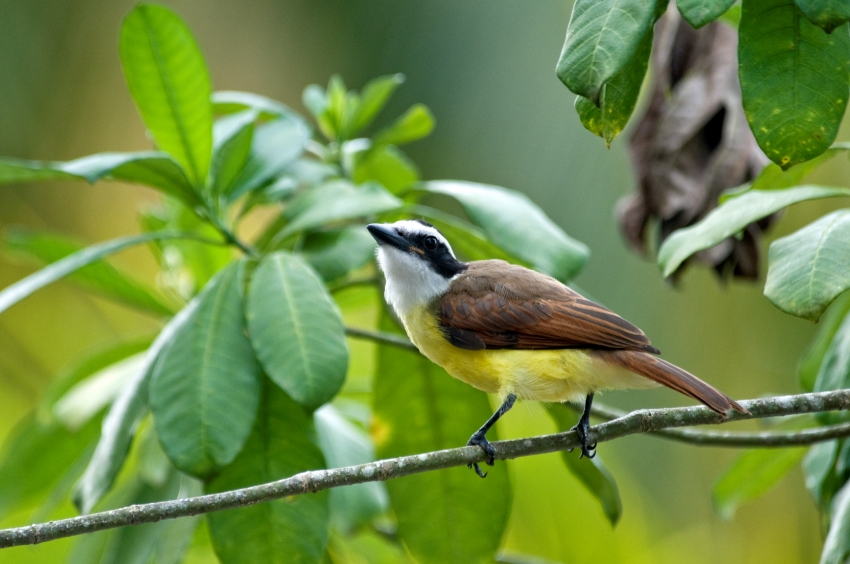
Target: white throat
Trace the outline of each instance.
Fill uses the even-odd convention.
[[[401,318],[405,318],[415,307],[427,304],[437,297],[449,290],[450,281],[431,269],[428,264],[409,253],[387,246],[379,246],[377,253],[379,264],[386,277],[385,298]]]
[[[386,245],[379,245],[377,252],[378,262],[386,277],[385,298],[403,320],[415,307],[430,303],[433,299],[448,291],[451,280],[438,273],[421,256]],[[392,228],[405,235],[416,234],[432,236],[436,238],[447,248],[449,253],[454,257],[451,246],[439,231],[433,227],[416,221],[402,220],[391,224]]]

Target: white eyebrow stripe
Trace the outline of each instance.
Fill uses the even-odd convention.
[[[450,244],[446,238],[434,227],[428,226],[414,220],[399,220],[391,225],[399,231],[410,234],[418,234],[431,235],[435,237],[446,246],[453,258],[457,258],[456,257]]]

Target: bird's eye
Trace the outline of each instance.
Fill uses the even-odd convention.
[[[429,236],[424,239],[424,246],[426,250],[432,251],[437,249],[438,245],[438,241],[436,237],[432,236]]]

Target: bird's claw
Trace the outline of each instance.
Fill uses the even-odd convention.
[[[571,430],[575,430],[579,438],[581,446],[581,450],[580,459],[584,457],[591,459],[595,457],[597,444],[595,443],[589,445],[587,436],[589,431],[589,424],[587,421],[581,420],[578,424],[571,428]],[[573,448],[567,451],[572,452]]]
[[[466,446],[478,446],[484,451],[487,456],[485,463],[490,466],[494,466],[495,456],[495,450],[494,448],[484,435],[479,435],[479,433],[474,433],[468,442]],[[482,471],[478,463],[477,462],[468,464],[468,468],[473,468],[478,476],[482,478],[486,477],[487,473]]]

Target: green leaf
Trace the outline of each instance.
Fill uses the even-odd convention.
[[[200,206],[202,202],[196,191],[189,183],[183,170],[170,156],[164,153],[152,153],[147,157],[130,160],[114,169],[108,177],[112,180],[143,184],[157,189],[164,194],[174,197],[186,204],[190,209]]]
[[[820,319],[817,332],[800,362],[798,369],[798,376],[800,384],[804,391],[809,392],[813,391],[817,377],[828,349],[840,326],[845,317],[850,313],[850,291],[834,301],[832,305]]]
[[[130,527],[119,528],[88,535],[77,539],[69,555],[69,562],[92,564],[148,564],[152,562],[162,563],[179,561],[198,522],[197,517],[188,519],[169,520]],[[147,484],[135,477],[114,495],[109,497],[106,504],[109,509],[176,499],[179,495],[194,494],[199,489],[196,484],[189,483],[190,479],[172,470],[166,482],[158,486]],[[169,554],[167,559],[161,559],[160,549],[167,543],[176,554]]]
[[[590,494],[596,498],[610,524],[615,527],[621,516],[622,512],[622,503],[615,479],[598,455],[593,458],[579,458],[579,453],[562,451],[561,456],[569,471],[574,475]],[[548,404],[547,410],[555,422],[559,431],[568,431],[576,424],[577,418],[573,412],[558,404]]]
[[[772,303],[784,312],[814,321],[818,320],[823,312],[836,297],[850,288],[850,209],[843,209],[829,214],[788,236],[778,239],[771,244],[769,254],[769,267],[764,293]]]
[[[253,110],[248,110],[227,116],[216,121],[213,130],[213,153],[210,174],[210,183],[212,195],[216,195],[229,192],[229,188],[235,179],[241,172],[248,159],[252,143],[254,131],[254,123],[258,116],[257,112]]]
[[[846,28],[829,35],[803,17],[793,0],[748,0],[743,2],[739,36],[739,70],[744,106],[748,121],[759,145],[769,158],[784,169],[813,158],[824,152],[835,139],[847,102],[850,86],[850,36]]]
[[[94,263],[109,255],[113,254],[129,247],[155,240],[184,238],[187,234],[157,232],[123,237],[106,242],[90,246],[65,257],[0,291],[0,313],[42,288],[86,266]]]
[[[506,463],[498,461],[485,480],[478,479],[471,470],[461,467],[418,474],[386,482],[398,524],[398,536],[418,563],[480,562],[494,557],[505,527],[511,503],[511,492]],[[387,345],[379,345],[374,391],[374,419],[371,427],[380,459],[464,446],[470,435],[488,419],[492,412],[486,395],[455,379],[418,353]],[[385,331],[398,331],[385,311],[379,327]],[[488,434],[489,441],[497,440],[495,427]]]
[[[111,536],[104,554],[106,563],[115,564],[149,564],[162,547],[161,545],[170,540],[178,553],[166,555],[177,562],[182,561],[181,552],[188,548],[189,541],[200,518],[194,517],[183,523],[181,519],[164,521],[110,531]],[[194,490],[196,495],[200,494],[197,482],[190,487],[185,483],[192,479],[172,470],[165,484],[154,486],[140,481],[135,497],[125,505],[143,504],[176,499]],[[157,564],[163,560],[157,558]],[[175,536],[179,537],[176,539],[168,539]]]
[[[653,34],[651,26],[641,40],[636,51],[627,65],[608,80],[602,87],[598,106],[587,98],[580,96],[576,97],[575,107],[583,126],[589,131],[603,138],[608,148],[616,136],[624,129],[634,109],[646,72],[653,40]]]
[[[406,112],[390,125],[376,134],[373,139],[375,145],[389,144],[398,145],[409,143],[420,139],[430,134],[434,127],[434,117],[428,108],[422,104],[413,104]]]
[[[484,230],[490,240],[509,253],[531,264],[535,268],[562,281],[570,280],[582,269],[589,256],[589,251],[584,244],[569,237],[537,206],[523,194],[500,187],[459,181],[430,181],[418,185],[424,190],[452,197],[460,203],[473,223]]]
[[[316,273],[298,257],[282,252],[276,252],[265,257],[254,272],[250,285],[247,307],[247,316],[252,345],[260,362],[270,378],[298,402],[306,407],[314,409],[331,399],[339,390],[344,380],[348,364],[348,352],[342,320],[339,311]]]
[[[402,202],[379,185],[371,181],[357,187],[346,180],[333,180],[323,185],[304,193],[293,201],[292,205],[285,210],[285,216],[291,221],[278,235],[278,240],[282,240],[291,235],[300,231],[311,230],[337,221],[373,216],[402,207]]]
[[[629,64],[643,39],[650,31],[667,2],[652,0],[577,0],[574,5],[564,45],[556,69],[558,78],[574,93],[583,96],[598,106],[603,85]]]
[[[187,551],[192,550],[196,530],[202,521],[200,516],[165,521],[165,530],[161,531],[160,536],[154,547],[154,563],[159,564],[180,564],[189,560],[190,556],[184,557]],[[181,484],[180,497],[194,497],[202,494],[203,492],[200,482],[184,475]]]
[[[275,120],[257,127],[254,134],[248,158],[241,172],[232,183],[229,190],[226,194],[230,201],[259,188],[272,181],[302,154],[305,146],[311,135],[309,127],[300,119],[287,118]]]
[[[333,132],[336,140],[341,140],[342,135],[343,121],[345,116],[347,93],[345,85],[342,79],[339,75],[334,75],[330,78],[327,90],[327,106],[324,115],[319,121],[325,121],[327,124],[326,128]]]
[[[146,351],[153,342],[155,335],[126,340],[117,340],[84,352],[80,357],[75,359],[61,369],[51,385],[42,396],[37,407],[37,417],[43,421],[54,420],[53,411],[54,404],[63,396],[76,385],[90,376],[138,353]]]
[[[48,495],[50,491],[65,480],[66,471],[72,470],[78,474],[91,453],[91,447],[97,436],[98,425],[94,421],[75,432],[71,432],[56,422],[43,422],[32,416],[28,416],[13,429],[6,439],[0,459],[0,520],[28,505],[37,503]]]
[[[327,110],[328,104],[327,95],[324,88],[315,84],[311,84],[306,87],[302,95],[302,101],[304,105],[317,120]]]
[[[814,391],[818,392],[842,389],[850,387],[850,315],[845,315],[832,340],[824,356],[818,372],[814,387]]]
[[[329,518],[328,491],[318,493],[267,502],[244,508],[212,513],[207,516],[214,549],[222,564],[279,564],[320,562],[328,540]],[[206,493],[221,492],[283,479],[304,471],[324,468],[325,464],[318,446],[314,427],[310,417],[303,409],[276,386],[265,384],[256,421],[251,434],[239,456],[206,484]]]
[[[161,486],[167,481],[174,468],[159,443],[152,422],[149,418],[142,430],[138,434],[138,441],[137,455],[138,459],[137,468],[139,478],[144,482],[156,486]]]
[[[36,161],[16,159],[15,158],[0,158],[0,184],[6,184],[41,181],[48,180],[61,180],[78,178],[77,176],[62,170],[63,163]]]
[[[658,263],[665,277],[671,275],[688,257],[697,252],[711,247],[743,230],[748,224],[770,215],[790,205],[808,200],[850,195],[850,189],[806,185],[782,190],[758,191],[750,190],[737,197],[729,199],[710,212],[699,222],[689,227],[677,230],[666,239],[659,250]]]
[[[99,292],[108,297],[131,306],[159,315],[174,313],[174,308],[165,303],[148,288],[119,271],[107,263],[101,261],[79,269],[70,275],[70,279],[88,288]],[[81,250],[83,246],[71,240],[61,236],[45,233],[20,230],[8,230],[4,239],[8,250],[34,257],[46,263],[53,263]]]
[[[823,164],[839,154],[850,151],[850,143],[841,142],[834,144],[821,155],[803,163],[798,164],[785,170],[775,164],[770,164],[764,168],[752,184],[751,188],[755,190],[770,190],[790,188],[799,184],[807,176]],[[721,202],[725,200],[721,197]]]
[[[368,463],[376,460],[374,446],[369,435],[345,419],[336,408],[329,404],[317,410],[313,415],[319,442],[328,468],[337,468]],[[383,513],[388,508],[388,496],[385,485],[381,482],[370,482],[330,490],[331,522],[335,529],[345,534],[351,534],[359,525],[368,524],[371,519]]]
[[[391,536],[378,531],[374,528],[364,528],[351,535],[332,535],[327,553],[332,554],[335,562],[373,564],[416,564],[401,544],[395,541]],[[546,564],[542,562],[534,562],[534,564]],[[532,564],[532,560],[526,563],[523,564]],[[518,560],[516,564],[521,564]]]
[[[81,513],[88,513],[103,497],[112,486],[126,458],[137,428],[148,409],[149,382],[155,366],[163,349],[172,342],[178,330],[191,320],[198,305],[198,300],[193,300],[178,313],[163,329],[148,349],[144,365],[131,381],[127,382],[124,388],[112,404],[102,423],[101,435],[90,461],[79,481],[75,484],[72,497],[75,504]]]
[[[302,256],[317,272],[325,282],[337,280],[354,270],[366,264],[374,257],[376,245],[374,240],[362,225],[354,225],[335,231],[324,231],[313,233],[307,236],[300,250]]]
[[[801,448],[783,448],[779,449],[760,449],[752,450],[739,457],[727,470],[713,489],[713,501],[718,514],[725,519],[731,519],[738,507],[744,503],[756,499],[765,493],[793,468],[803,457],[806,451]]]
[[[170,460],[180,470],[193,476],[205,476],[232,461],[241,449],[250,432],[255,416],[259,399],[259,369],[245,331],[240,274],[240,263],[236,262],[226,268],[209,282],[198,298],[197,307],[185,324],[178,328],[168,346],[162,351],[151,376],[150,405],[159,439]]]
[[[330,80],[327,90],[317,85],[309,85],[303,92],[302,101],[316,120],[320,130],[325,137],[332,141],[341,141],[345,140],[343,129],[344,121],[349,128],[353,126],[353,117],[358,113],[360,104],[359,98],[354,94],[349,95],[342,80],[338,75],[333,75]],[[349,116],[346,121],[346,112]]]
[[[822,28],[829,33],[832,32],[842,25],[850,20],[850,4],[844,0],[795,0],[796,4],[810,22]]]
[[[358,109],[353,121],[352,134],[356,134],[361,130],[369,125],[383,108],[387,101],[397,88],[404,82],[405,78],[403,74],[395,74],[378,77],[372,80],[364,87],[362,91]]]
[[[354,137],[355,131],[354,127],[356,118],[360,107],[360,96],[355,92],[349,92],[345,95],[341,121],[340,119],[338,142],[343,142]]]
[[[101,179],[108,179],[143,184],[157,189],[166,194],[176,197],[191,207],[199,204],[200,200],[194,191],[181,167],[167,153],[151,152],[117,153],[101,153],[66,162],[29,161],[9,158],[0,158],[0,184],[16,183],[33,181],[79,179],[92,184]]]
[[[805,479],[805,484],[813,498],[822,507],[832,496],[835,477],[833,472],[838,452],[838,441],[833,440],[816,444],[810,448],[803,461],[802,467]]]
[[[287,199],[299,189],[308,190],[326,181],[330,178],[340,176],[338,167],[310,159],[302,157],[286,166],[278,178],[261,188],[252,192],[242,206],[240,215],[244,216],[253,206],[280,202]],[[282,228],[283,221],[279,215],[277,220],[269,224],[264,233],[273,235]],[[261,236],[255,244],[261,248],[265,246],[261,242],[265,237]]]
[[[301,119],[296,113],[282,103],[258,94],[236,91],[217,91],[212,94],[213,109],[217,113],[226,115],[241,112],[247,110],[254,110],[264,119],[275,119],[281,117],[293,119]]]
[[[143,4],[136,6],[124,20],[120,36],[120,54],[126,81],[144,122],[160,149],[172,155],[183,168],[192,184],[201,187],[206,180],[212,150],[212,112],[210,79],[201,53],[190,31],[177,15],[163,6]]]
[[[825,540],[819,564],[844,564],[850,554],[850,481],[837,492],[832,504],[829,532]]]
[[[112,403],[129,381],[144,367],[145,359],[144,353],[140,353],[115,363],[97,372],[73,387],[54,404],[53,413],[57,420],[66,426],[69,430],[76,431],[88,422],[103,408]]]
[[[724,13],[719,17],[719,21],[723,22],[737,30],[740,24],[741,14],[741,6],[739,3],[735,3]]]
[[[393,145],[380,145],[364,151],[355,153],[353,157],[354,163],[351,178],[355,183],[360,184],[370,181],[376,181],[392,193],[397,194],[420,180],[419,173],[414,163],[399,149]]]
[[[715,20],[725,13],[735,2],[735,0],[676,0],[676,5],[683,18],[694,28],[697,29]]]

